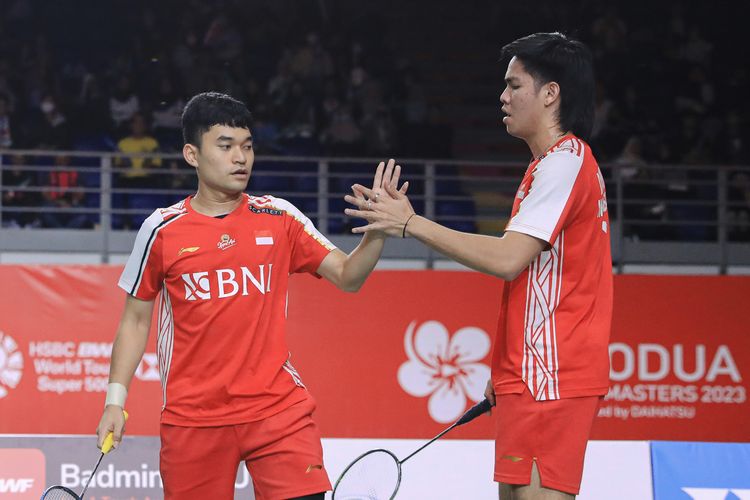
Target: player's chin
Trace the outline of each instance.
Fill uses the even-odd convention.
[[[237,176],[233,176],[228,186],[227,187],[232,190],[243,191],[247,188],[249,181],[249,176],[235,175]]]
[[[506,115],[502,118],[502,122],[505,127],[507,132],[512,135],[513,125],[513,123],[511,117]]]
[[[504,124],[507,132],[510,136],[518,138],[521,138],[521,135],[519,129],[514,125],[512,121],[505,121],[504,119]]]

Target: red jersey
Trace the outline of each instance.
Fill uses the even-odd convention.
[[[133,251],[120,278],[119,286],[138,299],[153,300],[161,292],[158,310],[157,348],[163,395],[162,424],[201,426],[229,425],[259,420],[276,413],[308,397],[299,376],[290,363],[285,334],[288,278],[291,273],[315,273],[322,261],[334,247],[299,210],[287,201],[269,196],[257,197],[242,195],[246,198],[233,212],[220,219],[193,211],[188,198],[167,209],[158,209],[144,222],[137,236]]]
[[[523,233],[545,241],[550,245],[515,280],[505,283],[498,328],[493,355],[493,383],[497,394],[521,393],[526,385],[536,400],[607,394],[609,380],[608,347],[612,315],[613,285],[608,213],[604,180],[588,145],[574,135],[566,135],[540,158],[530,164],[520,185],[506,230]]]

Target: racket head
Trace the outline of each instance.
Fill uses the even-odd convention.
[[[63,486],[56,485],[48,488],[41,496],[40,500],[81,500],[81,496],[80,498],[79,495],[68,488]]]
[[[341,474],[334,485],[332,500],[389,500],[395,498],[401,482],[401,463],[393,453],[385,449],[373,449],[361,455],[351,462]]]

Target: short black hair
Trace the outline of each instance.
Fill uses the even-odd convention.
[[[595,84],[592,54],[586,45],[579,41],[571,39],[558,32],[552,33],[537,33],[520,38],[502,47],[501,61],[506,61],[515,56],[534,79],[536,85],[540,86],[552,81],[557,82],[560,87],[560,104],[558,118],[559,124],[563,131],[570,131],[587,141],[593,128],[595,97]]]
[[[226,94],[215,92],[205,92],[196,95],[189,100],[184,109],[181,117],[183,138],[186,144],[194,144],[200,148],[201,136],[215,125],[221,125],[240,128],[246,128],[250,130],[252,122],[252,115],[244,103]]]

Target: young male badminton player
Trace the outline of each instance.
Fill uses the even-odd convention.
[[[244,461],[252,477],[257,499],[322,499],[330,484],[324,467],[319,431],[311,416],[316,405],[290,361],[285,335],[288,276],[301,271],[324,277],[344,291],[358,291],[378,261],[386,236],[378,231],[365,236],[357,248],[347,255],[333,246],[298,209],[286,200],[267,195],[258,197],[245,194],[254,161],[251,115],[243,103],[221,93],[202,93],[190,99],[183,112],[184,159],[197,170],[198,192],[171,207],[156,210],[142,225],[118,285],[128,293],[113,348],[105,408],[97,431],[100,443],[111,430],[117,443],[121,440],[126,391],[146,345],[155,298],[160,294],[157,347],[162,390],[160,467],[166,499],[232,499],[238,464]],[[400,168],[392,161],[379,165],[375,189],[380,192],[381,183],[398,183]]]
[[[571,499],[580,489],[585,448],[599,402],[608,389],[608,342],[611,324],[613,287],[606,194],[602,176],[586,140],[592,128],[594,101],[594,79],[590,51],[582,44],[557,33],[538,33],[517,40],[503,47],[503,58],[509,60],[505,77],[506,86],[500,97],[506,131],[526,142],[533,156],[516,195],[510,221],[502,238],[453,231],[414,213],[407,196],[388,187],[388,196],[374,196],[369,189],[355,185],[357,196],[346,199],[358,208],[345,210],[348,214],[364,218],[369,223],[353,232],[384,231],[393,236],[413,237],[466,266],[506,280],[492,362],[492,379],[485,394],[497,404],[495,480],[499,482],[501,499]]]

